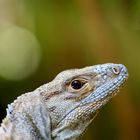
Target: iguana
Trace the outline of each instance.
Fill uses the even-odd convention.
[[[93,120],[97,114],[100,108],[108,102],[118,91],[122,86],[128,77],[128,73],[126,68],[124,65],[120,64],[107,63],[107,64],[96,65],[87,67],[80,69],[73,69],[64,71],[58,74],[55,79],[48,83],[41,86],[32,92],[26,93],[20,96],[12,103],[8,105],[7,114],[6,118],[3,121],[0,128],[0,140],[76,140],[82,135],[84,131]]]

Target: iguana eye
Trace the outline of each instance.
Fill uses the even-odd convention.
[[[71,86],[73,89],[77,89],[77,90],[81,88],[84,84],[84,83],[78,80],[74,80],[71,82]]]

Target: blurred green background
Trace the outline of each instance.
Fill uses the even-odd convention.
[[[125,87],[121,91],[119,95],[114,98],[102,109],[97,117],[90,126],[84,135],[84,140],[89,140],[93,139],[100,140],[136,140],[140,139],[140,92],[139,94],[140,88],[140,0],[58,0],[0,0],[0,120],[2,120],[6,113],[5,108],[18,96],[26,92],[31,91],[41,85],[50,81],[62,70],[72,68],[79,68],[100,63],[112,62],[125,64],[129,71],[130,77]]]

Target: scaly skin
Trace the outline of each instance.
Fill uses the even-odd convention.
[[[9,105],[7,111],[7,115],[0,127],[0,140],[75,140],[79,138],[98,113],[99,109],[109,101],[118,91],[122,86],[126,80],[128,76],[127,70],[125,66],[121,64],[116,64],[109,63],[105,64],[87,67],[80,69],[76,69],[64,71],[57,75],[55,79],[51,82],[44,85],[32,92],[24,94],[16,99],[13,103]]]

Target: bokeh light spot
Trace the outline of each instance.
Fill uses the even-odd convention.
[[[41,56],[41,51],[39,43],[34,34],[23,28],[15,26],[13,26],[11,27],[6,29],[2,32],[0,32],[0,76],[8,80],[21,80],[28,77],[29,76],[33,73],[35,72],[39,65]]]

